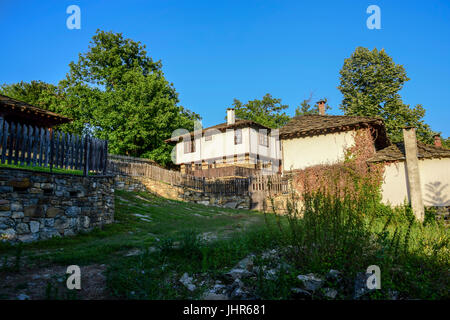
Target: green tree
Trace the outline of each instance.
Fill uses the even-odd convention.
[[[450,137],[444,138],[443,137],[441,138],[442,142],[442,146],[447,149],[450,149]]]
[[[298,105],[295,111],[295,116],[312,115],[319,114],[319,111],[317,103],[312,106],[311,105],[312,95],[307,99],[303,100],[300,105],[299,107]],[[327,98],[324,98],[325,104],[325,111],[331,109],[331,108],[327,103]]]
[[[144,45],[129,39],[124,38],[121,33],[106,32],[98,30],[92,39],[88,52],[79,55],[78,62],[70,62],[70,70],[65,79],[60,82],[59,87],[65,98],[62,103],[76,121],[75,126],[78,131],[86,130],[100,138],[109,140],[109,149],[111,153],[150,158],[164,165],[169,164],[171,147],[164,143],[165,139],[170,138],[172,133],[175,129],[182,128],[193,130],[194,120],[199,119],[198,115],[189,111],[178,105],[178,96],[172,84],[165,79],[160,61],[154,61],[148,56]]]
[[[383,118],[386,126],[387,133],[393,142],[402,141],[402,128],[406,126],[414,126],[417,130],[418,139],[427,143],[432,143],[434,133],[424,121],[425,109],[419,104],[412,108],[402,102],[399,92],[402,88],[405,82],[409,80],[403,66],[395,63],[391,57],[383,50],[378,51],[377,49],[370,50],[363,47],[358,47],[350,58],[346,59],[340,73],[340,85],[338,88],[343,95],[343,100],[340,107],[346,115],[373,116],[377,116]]]
[[[59,87],[39,80],[33,80],[29,82],[21,81],[17,83],[9,84],[4,84],[0,86],[0,94],[2,94],[10,97],[30,104],[37,107],[64,115],[73,118],[73,113],[71,109],[64,107],[64,98]],[[80,131],[74,123],[70,123],[57,126],[54,128],[67,132],[78,133]]]
[[[48,98],[52,95],[56,95],[57,90],[57,86],[41,81],[36,81],[34,80],[29,83],[22,81],[17,83],[11,84],[4,84],[0,86],[0,94],[2,94],[18,100],[23,101],[40,108],[52,111],[54,110],[50,110],[53,106],[51,102]]]
[[[285,125],[289,121],[290,117],[286,113],[282,111],[288,108],[288,105],[281,104],[281,99],[273,98],[268,92],[261,100],[257,99],[251,100],[244,104],[237,99],[234,99],[233,106],[235,109],[236,118],[242,119],[251,120],[271,128],[279,128]]]

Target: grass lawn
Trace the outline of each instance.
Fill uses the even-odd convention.
[[[25,294],[35,299],[199,299],[216,284],[226,282],[225,273],[250,254],[255,254],[252,276],[243,279],[245,288],[251,288],[253,296],[265,299],[293,299],[292,289],[304,285],[296,276],[313,273],[325,279],[325,275],[331,268],[340,271],[343,277],[339,283],[324,282],[327,288],[339,291],[336,299],[352,299],[355,277],[371,265],[380,266],[382,276],[382,288],[365,296],[371,299],[390,299],[394,295],[402,299],[449,299],[449,230],[436,222],[423,224],[410,219],[411,213],[405,209],[392,209],[385,206],[359,207],[351,201],[343,202],[317,197],[312,199],[301,218],[206,206],[164,199],[145,192],[115,191],[116,222],[86,234],[14,246],[0,242],[0,299],[16,299],[19,294]],[[66,268],[70,265],[81,266],[82,290],[69,292],[65,286]],[[186,273],[195,279],[195,290],[190,290],[179,279]],[[277,260],[264,257],[265,253],[276,250]],[[319,292],[310,298],[324,299],[323,293]]]
[[[50,167],[43,167],[35,166],[20,164],[10,164],[6,163],[2,164],[0,162],[0,168],[7,168],[20,169],[33,171],[44,172],[50,172]],[[83,171],[79,170],[63,169],[54,167],[52,170],[53,173],[61,173],[77,175],[83,175]]]
[[[253,230],[261,230],[265,225],[263,213],[206,206],[160,198],[145,192],[134,192],[116,191],[115,208],[116,206],[115,223],[89,233],[72,237],[52,239],[20,246],[20,253],[19,248],[0,243],[0,271],[0,277],[10,274],[17,264],[15,257],[19,256],[19,272],[14,273],[25,275],[59,266],[79,265],[83,272],[83,266],[102,265],[108,274],[107,281],[110,290],[103,298],[128,296],[133,289],[132,283],[123,283],[115,276],[130,275],[127,269],[137,265],[148,248],[166,249],[170,247],[182,247],[199,236],[207,240],[233,239]],[[222,270],[244,256],[248,250],[240,251],[237,246],[232,255],[224,256],[220,266]],[[199,266],[178,260],[175,256],[172,267],[179,272],[192,271]],[[149,264],[160,265],[164,264],[159,253],[155,253],[146,256]],[[173,290],[165,296],[156,296],[160,298],[178,298],[187,297],[188,292]],[[6,294],[0,289],[0,298]],[[159,282],[155,282],[155,286],[159,287]],[[234,240],[224,240],[229,243]],[[57,276],[64,276],[61,272]],[[50,297],[47,291],[46,297]]]

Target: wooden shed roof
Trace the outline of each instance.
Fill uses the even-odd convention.
[[[396,143],[377,152],[373,157],[368,160],[368,162],[382,162],[397,161],[401,161],[406,159],[404,142],[399,142],[401,143]],[[418,154],[418,159],[443,158],[450,158],[450,149],[443,148],[432,145],[425,144],[419,141],[417,142]]]
[[[4,116],[5,120],[16,121],[28,124],[31,124],[43,127],[50,127],[64,123],[68,123],[72,121],[72,119],[66,117],[50,111],[42,109],[24,102],[8,97],[9,96],[0,95],[0,116]]]

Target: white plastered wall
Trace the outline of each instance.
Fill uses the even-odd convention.
[[[287,171],[299,169],[303,169],[310,166],[321,164],[331,164],[343,161],[345,158],[345,150],[354,145],[356,130],[336,133],[290,139],[282,139],[283,149],[283,169]]]
[[[445,158],[437,159],[419,159],[419,166],[420,178],[423,202],[425,206],[450,206],[450,158]],[[409,198],[407,178],[407,174],[404,161],[390,163],[385,166],[384,179],[382,186],[382,202],[395,206],[402,205],[405,201],[409,202]]]

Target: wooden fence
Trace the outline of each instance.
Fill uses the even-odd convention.
[[[205,178],[197,177],[189,175],[183,175],[181,186],[192,189],[200,191],[204,193],[214,194],[229,195],[243,195],[247,194],[250,190],[249,189],[251,178],[236,178],[224,180],[208,180]]]
[[[108,172],[112,174],[120,174],[130,176],[136,176],[147,177],[151,179],[164,182],[173,185],[181,185],[182,181],[182,175],[179,171],[168,170],[155,165],[153,161],[146,159],[137,158],[133,157],[128,157],[113,155],[109,155],[108,166]]]
[[[288,188],[289,184],[287,178],[280,175],[256,175],[251,177],[251,183],[249,188],[252,192],[263,191],[269,193],[273,195],[280,194],[287,194],[289,189]]]
[[[107,141],[94,138],[88,136],[80,137],[80,136],[30,125],[10,123],[0,117],[0,146],[1,164],[17,165],[49,168],[51,172],[54,168],[70,170],[81,170],[85,176],[90,172],[105,173],[107,164]]]
[[[169,170],[156,166],[153,161],[146,159],[113,155],[109,155],[108,159],[108,172],[112,174],[120,174],[124,175],[145,177],[173,185],[192,189],[211,194],[238,195],[246,194],[249,192],[269,192],[272,194],[287,193],[288,189],[288,185],[287,180],[280,175],[256,175],[253,170],[248,176],[235,177],[231,179],[216,179],[212,180],[190,174],[182,174],[177,171]],[[231,167],[228,172],[234,173],[235,168]]]
[[[205,170],[189,170],[187,169],[186,173],[198,177],[204,177],[208,179],[218,178],[223,177],[248,177],[256,174],[260,171],[253,168],[249,168],[237,166],[226,166],[228,167],[213,168],[209,168]]]

